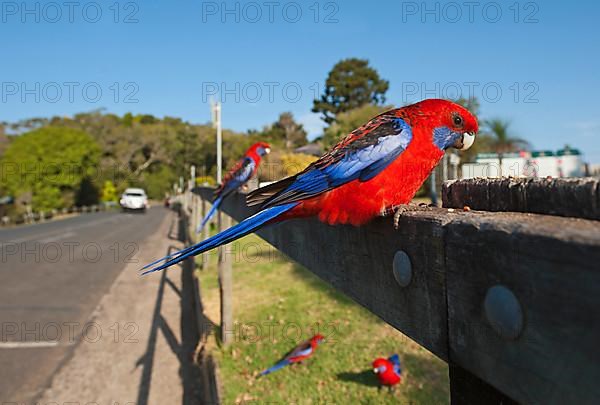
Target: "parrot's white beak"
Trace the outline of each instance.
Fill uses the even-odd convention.
[[[475,140],[475,135],[476,134],[472,133],[465,132],[455,145],[456,148],[463,151],[468,150],[473,144]]]
[[[265,148],[265,153],[268,154],[270,153],[271,149],[269,148]]]
[[[374,368],[373,371],[373,372],[377,374],[378,372],[379,374],[379,369],[378,368]]]

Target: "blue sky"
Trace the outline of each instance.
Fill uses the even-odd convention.
[[[2,2],[0,19],[1,77],[0,120],[12,121],[33,116],[69,115],[102,107],[119,115],[128,111],[181,117],[197,124],[210,120],[208,97],[219,90],[223,101],[223,126],[241,131],[262,126],[275,120],[281,111],[292,111],[314,137],[322,129],[317,115],[310,112],[313,97],[320,92],[328,71],[338,60],[348,57],[366,58],[390,84],[388,104],[401,105],[425,98],[475,94],[482,103],[480,119],[499,117],[511,120],[514,134],[529,140],[536,149],[557,149],[568,143],[583,150],[587,161],[600,164],[600,101],[596,93],[600,88],[599,23],[600,3],[586,0],[576,5],[555,1],[446,2],[378,1],[258,1],[232,2],[189,0],[116,2],[112,1],[75,1],[71,7],[62,2]]]

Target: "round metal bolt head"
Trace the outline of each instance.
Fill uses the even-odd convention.
[[[407,287],[410,283],[412,279],[412,265],[409,256],[403,251],[399,251],[394,255],[393,264],[393,273],[394,277],[398,284],[402,287]]]
[[[521,305],[514,293],[504,286],[497,285],[492,287],[487,291],[484,302],[484,308],[487,319],[491,326],[502,338],[512,340],[517,339],[522,331],[524,323],[524,318]]]

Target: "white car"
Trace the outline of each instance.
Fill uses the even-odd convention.
[[[140,188],[127,188],[122,195],[120,201],[120,205],[124,211],[129,210],[138,210],[145,211],[148,207],[148,199],[146,194],[144,190]]]

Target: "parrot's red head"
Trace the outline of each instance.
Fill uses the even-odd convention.
[[[265,142],[257,142],[249,148],[246,154],[249,155],[253,154],[257,155],[261,157],[269,153],[271,149],[269,144]]]
[[[385,372],[389,366],[390,362],[386,359],[382,358],[377,358],[377,359],[373,361],[372,365],[374,374],[377,374]]]
[[[319,334],[317,334],[311,338],[311,342],[312,342],[317,345],[323,342],[324,338],[325,339],[323,335]]]
[[[443,151],[451,147],[461,150],[466,150],[471,147],[475,139],[475,135],[478,131],[478,123],[476,117],[465,108],[460,105],[447,100],[437,99],[428,99],[404,108],[404,116],[411,127],[421,127],[426,126],[428,134],[431,133],[433,144]]]

